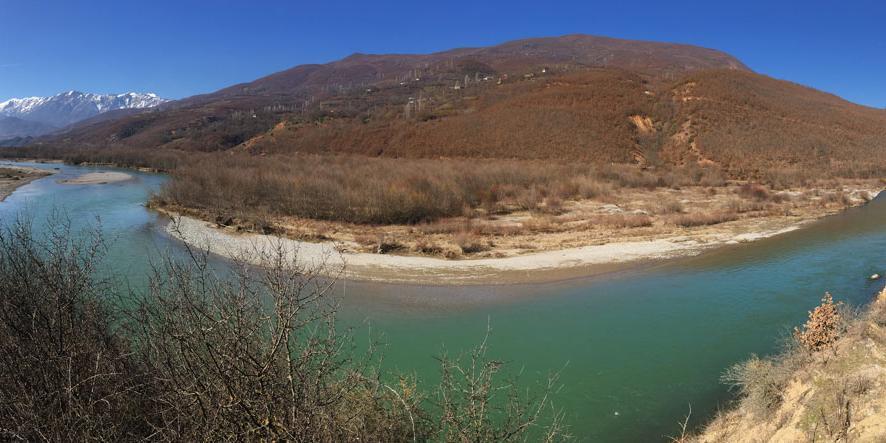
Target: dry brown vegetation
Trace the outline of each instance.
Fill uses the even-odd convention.
[[[98,264],[105,246],[100,237],[72,233],[62,219],[46,238],[36,238],[27,220],[0,230],[0,439],[7,441],[324,441],[559,441],[565,439],[561,413],[551,408],[551,393],[557,388],[554,374],[532,396],[508,376],[502,363],[489,357],[485,342],[466,355],[440,357],[441,384],[432,389],[421,388],[414,377],[379,373],[380,356],[374,346],[365,353],[355,351],[353,335],[335,324],[336,304],[328,293],[334,282],[308,271],[278,251],[266,253],[262,270],[238,264],[220,274],[208,266],[205,251],[190,250],[186,259],[165,258],[155,265],[148,284],[142,291],[125,291],[126,281],[99,279]]]
[[[718,212],[689,214],[681,215],[673,218],[674,223],[680,226],[687,227],[702,226],[713,225],[733,221],[738,219],[738,213],[734,212]]]
[[[734,409],[720,413],[700,434],[684,440],[708,442],[821,441],[883,441],[886,437],[886,417],[883,412],[886,407],[886,384],[883,380],[886,375],[886,290],[883,291],[864,312],[857,314],[839,308],[827,294],[819,307],[810,312],[809,320],[784,353],[765,359],[754,357],[731,368],[724,376],[724,381],[738,389],[739,399]]]
[[[29,182],[42,177],[48,174],[48,172],[33,168],[23,168],[15,167],[9,168],[0,166],[0,202],[4,199],[17,188]]]
[[[242,153],[204,155],[199,162],[180,165],[173,173],[173,179],[152,202],[153,207],[210,220],[220,226],[243,231],[279,234],[308,241],[336,240],[364,252],[428,255],[455,258],[465,256],[490,257],[623,240],[640,240],[692,233],[726,233],[761,228],[748,223],[753,220],[773,221],[778,228],[869,200],[868,190],[875,190],[878,184],[862,180],[821,180],[808,184],[809,188],[772,189],[772,185],[725,180],[717,168],[694,166],[644,169],[629,165],[598,165],[520,160],[398,159],[322,155],[252,156]],[[720,227],[731,222],[745,223],[732,229]]]
[[[201,161],[178,167],[173,174],[174,179],[157,198],[156,203],[203,210],[215,218],[249,218],[290,216],[365,224],[417,224],[454,216],[500,215],[522,210],[552,214],[561,213],[564,200],[606,199],[622,188],[678,187],[710,182],[723,182],[716,171],[701,170],[697,175],[681,169],[659,174],[624,165],[597,167],[591,165],[528,161],[502,161],[397,159],[313,155],[258,157],[241,154],[209,157]],[[643,224],[628,220],[627,224]]]
[[[428,55],[356,55],[330,64],[301,66],[241,85],[165,105],[158,110],[88,122],[62,135],[36,141],[40,147],[84,149],[99,157],[93,149],[135,150],[150,158],[154,152],[246,151],[254,154],[345,153],[384,157],[534,159],[579,160],[600,165],[614,162],[658,166],[700,164],[720,167],[729,178],[756,179],[782,188],[825,176],[874,177],[883,176],[882,148],[886,142],[886,112],[855,105],[828,94],[751,72],[732,57],[715,51],[684,46],[612,40],[584,35],[513,42],[489,48],[463,49]]]
[[[619,123],[619,135],[630,125],[619,114],[624,106],[633,107],[644,93],[635,87],[623,98],[624,80],[638,79],[637,73],[660,76],[676,76],[695,69],[747,69],[737,59],[718,51],[684,45],[622,40],[583,35],[519,40],[484,48],[465,48],[425,55],[376,55],[358,54],[324,65],[302,65],[247,83],[163,105],[159,111],[88,121],[50,142],[80,147],[126,146],[136,148],[202,151],[225,150],[245,143],[284,122],[321,129],[313,136],[311,130],[304,136],[315,140],[336,138],[335,127],[351,132],[336,149],[368,149],[375,155],[398,143],[386,135],[416,139],[401,130],[410,131],[408,121],[433,122],[475,111],[474,101],[481,95],[517,86],[503,97],[523,93],[550,75],[592,70],[602,73],[602,82],[584,97],[608,100],[595,110],[567,96],[571,104],[555,103],[554,111],[571,123],[586,123],[569,114],[569,108],[583,110],[595,130],[595,139],[613,129],[605,123]],[[567,127],[537,111],[514,109],[510,117],[534,115],[546,123],[534,127],[548,135],[557,135],[551,130]],[[520,128],[514,122],[491,117],[484,119],[495,133],[520,143],[520,139],[507,131]],[[585,156],[594,155],[587,148],[588,143],[605,148],[591,137],[576,147]],[[487,136],[482,143],[472,143],[480,154],[494,139]],[[524,157],[516,150],[497,142],[507,156]],[[431,141],[452,141],[445,132],[438,131]],[[546,148],[522,143],[538,156]],[[405,119],[408,123],[389,130],[388,125]],[[371,140],[383,141],[379,146],[367,146]],[[401,146],[409,148],[409,142],[403,138]],[[526,99],[513,104],[531,105]],[[623,140],[616,140],[620,147],[629,143]],[[444,151],[433,151],[431,155],[442,155]],[[606,77],[617,77],[613,83]],[[312,150],[321,148],[311,143]]]
[[[0,155],[61,158],[71,162],[93,162],[171,170],[173,179],[153,204],[241,229],[321,240],[355,229],[349,223],[371,226],[370,237],[388,236],[387,242],[356,242],[366,249],[446,255],[499,253],[502,245],[540,243],[514,234],[591,230],[593,238],[554,240],[562,246],[595,243],[615,230],[635,228],[637,238],[719,226],[755,218],[809,218],[857,203],[858,193],[841,185],[844,178],[875,192],[883,186],[874,182],[886,175],[886,162],[879,161],[886,143],[886,112],[849,103],[829,94],[753,73],[727,54],[698,48],[577,36],[519,41],[487,48],[462,49],[427,55],[356,55],[325,65],[305,65],[214,93],[178,101],[148,112],[86,122],[64,135],[40,140],[29,148],[3,149]],[[409,226],[422,231],[449,230],[452,235],[480,236],[479,247],[470,242],[414,237]],[[692,201],[707,191],[712,204],[687,204],[666,192],[667,188]],[[392,227],[382,233],[374,228],[383,223]],[[600,205],[616,204],[611,215]],[[428,227],[435,223],[463,228]],[[541,249],[557,247],[544,240]],[[637,188],[649,195],[636,197]]]
[[[722,243],[723,237],[746,232],[774,231],[869,200],[884,184],[875,180],[841,179],[807,173],[798,185],[788,186],[783,182],[732,180],[715,165],[702,166],[692,163],[682,166],[639,167],[635,165],[527,160],[385,158],[350,155],[251,155],[245,152],[211,153],[186,153],[162,150],[151,153],[123,149],[54,151],[44,147],[40,150],[49,156],[61,156],[71,162],[95,161],[128,167],[171,168],[172,180],[151,202],[154,208],[198,217],[237,231],[276,233],[303,241],[341,241],[348,249],[365,252],[427,255],[451,258],[468,257],[500,257],[530,252],[622,241],[636,241],[687,235]],[[33,150],[12,150],[6,154],[24,154]]]
[[[282,120],[281,124],[244,145],[250,152],[281,153],[303,152],[324,153],[348,153],[378,156],[405,157],[466,157],[540,159],[553,158],[631,162],[637,146],[637,130],[624,112],[648,114],[654,111],[654,99],[644,94],[645,81],[638,75],[621,71],[594,70],[535,81],[519,81],[498,86],[482,85],[472,95],[443,93],[425,114],[416,119],[379,115],[367,119],[331,118],[318,123],[298,117]]]
[[[830,293],[826,293],[822,299],[822,303],[813,310],[809,312],[809,320],[803,325],[803,329],[795,328],[794,332],[794,336],[797,342],[811,352],[815,352],[831,348],[836,342],[839,336],[841,323],[841,319],[838,309],[840,305],[834,303]]]
[[[689,144],[694,141],[698,151],[734,174],[754,176],[777,185],[781,182],[797,184],[809,177],[810,169],[838,176],[880,177],[884,175],[883,149],[886,144],[886,112],[849,103],[835,96],[795,84],[741,71],[712,71],[691,73],[679,85],[671,89],[671,96],[678,104],[677,121],[688,122],[689,141],[666,148],[669,154],[686,152]]]

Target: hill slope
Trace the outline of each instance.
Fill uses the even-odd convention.
[[[26,120],[15,117],[8,117],[0,116],[0,140],[11,138],[45,134],[57,128],[44,123]]]
[[[714,165],[738,175],[761,175],[773,170],[783,173],[817,167],[849,175],[871,175],[880,170],[875,159],[886,145],[886,112],[852,104],[832,95],[754,73],[736,59],[719,51],[690,46],[575,35],[561,37],[520,40],[486,48],[465,48],[424,55],[354,55],[325,65],[303,65],[240,85],[162,105],[156,111],[83,122],[65,134],[39,140],[44,145],[211,151],[234,149],[260,154],[341,153],[397,157],[466,157],[577,160],[600,162],[634,162],[644,165]]]
[[[589,69],[606,70],[586,86],[599,89],[601,94],[618,94],[622,91],[607,91],[605,81],[624,75],[627,81],[639,82],[640,78],[674,78],[690,70],[717,68],[747,70],[741,62],[721,52],[685,45],[630,41],[588,36],[520,40],[486,48],[466,48],[425,55],[372,55],[358,54],[324,65],[302,65],[254,81],[163,105],[158,113],[123,118],[100,124],[87,122],[66,135],[65,139],[53,138],[52,142],[67,140],[79,144],[106,145],[115,144],[136,147],[165,147],[190,150],[208,150],[227,149],[269,129],[281,121],[328,121],[330,117],[343,122],[354,117],[379,123],[397,122],[402,115],[434,110],[436,117],[456,116],[472,110],[467,104],[474,94],[492,95],[489,100],[497,101],[503,94],[492,86],[501,81],[505,95],[517,95],[533,91],[530,85],[510,86],[545,74],[549,77],[579,73]],[[407,110],[411,98],[414,110]],[[585,107],[594,107],[596,103],[588,102]]]

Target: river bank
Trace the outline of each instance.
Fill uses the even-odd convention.
[[[738,367],[744,395],[734,408],[720,413],[698,436],[687,437],[679,441],[716,442],[745,442],[846,441],[879,442],[886,440],[886,370],[886,289],[882,289],[866,309],[856,318],[843,318],[836,330],[840,335],[836,342],[824,349],[811,354],[790,350],[780,355],[766,359],[753,358]]]
[[[676,432],[676,422],[685,418],[688,402],[692,405],[691,429],[704,425],[733,397],[718,380],[724,369],[752,354],[769,355],[777,351],[777,336],[805,320],[806,311],[816,305],[825,289],[854,307],[868,302],[872,288],[882,282],[867,280],[873,273],[885,274],[882,252],[886,246],[886,201],[882,196],[869,205],[844,212],[770,239],[717,248],[695,258],[675,259],[640,265],[635,262],[624,264],[627,269],[603,276],[527,285],[469,285],[385,284],[377,282],[341,281],[336,287],[343,326],[357,328],[359,337],[369,333],[384,340],[386,366],[395,371],[417,375],[419,380],[433,380],[440,364],[433,357],[443,347],[452,354],[467,352],[481,340],[491,323],[490,354],[498,360],[525,363],[524,374],[542,374],[565,365],[558,405],[566,412],[571,431],[580,441],[660,441]],[[140,290],[163,254],[170,253],[186,260],[184,244],[168,235],[162,226],[169,220],[144,205],[169,180],[166,176],[125,170],[138,179],[105,186],[96,185],[70,186],[57,181],[112,169],[64,165],[20,164],[48,169],[61,168],[54,176],[33,182],[0,203],[0,225],[13,222],[23,211],[39,222],[60,212],[68,216],[79,236],[93,232],[97,215],[109,250],[103,266],[124,277],[130,287]],[[227,263],[210,256],[213,264],[223,270]],[[48,234],[42,222],[34,224],[42,236]],[[532,380],[521,380],[521,388],[533,389]],[[360,353],[371,340],[358,340]],[[736,221],[719,225],[720,229],[736,226]],[[527,272],[531,277],[552,272]]]
[[[42,169],[12,165],[5,165],[0,162],[0,203],[18,188],[38,179],[51,175],[52,171]]]
[[[210,249],[214,254],[258,264],[268,252],[279,250],[292,260],[297,259],[306,268],[355,280],[396,283],[447,284],[453,285],[527,283],[560,280],[576,277],[596,275],[651,261],[699,254],[712,248],[749,242],[793,231],[813,221],[838,211],[805,212],[801,215],[745,219],[673,233],[638,237],[613,237],[611,242],[504,256],[454,260],[427,256],[371,253],[355,250],[355,242],[329,240],[312,242],[272,235],[239,232],[235,229],[160,209],[173,219],[165,228],[170,235],[191,245]]]

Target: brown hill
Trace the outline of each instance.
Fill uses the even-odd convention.
[[[586,35],[569,35],[564,37],[524,39],[484,48],[463,48],[424,55],[391,54],[385,55],[354,54],[339,61],[323,65],[302,65],[247,83],[223,89],[215,93],[186,100],[185,103],[212,101],[223,97],[316,94],[360,86],[406,82],[434,81],[441,77],[451,77],[459,81],[464,76],[523,73],[547,66],[559,65],[559,69],[586,67],[605,67],[673,74],[690,70],[716,68],[747,69],[740,61],[719,51],[686,45],[633,41]]]
[[[53,146],[108,147],[194,151],[241,150],[257,154],[344,153],[396,157],[468,157],[572,160],[674,165],[693,163],[718,166],[737,175],[786,174],[812,166],[826,168],[842,175],[871,175],[883,168],[876,161],[886,144],[886,112],[852,104],[832,95],[751,72],[741,62],[723,52],[690,46],[573,35],[560,37],[520,40],[486,48],[465,48],[424,55],[354,55],[325,65],[303,65],[250,82],[164,105],[158,110],[85,123],[62,135],[40,140],[38,144]]]
[[[676,102],[676,113],[672,121],[679,129],[669,135],[669,140],[662,144],[663,155],[672,162],[694,159],[712,159],[735,171],[752,175],[764,169],[795,167],[821,167],[836,175],[868,175],[883,171],[883,154],[886,147],[886,112],[850,103],[838,97],[796,84],[746,72],[703,71],[689,74],[671,89],[672,100]]]
[[[87,122],[61,137],[54,137],[46,142],[97,146],[164,147],[189,150],[215,150],[233,147],[285,120],[325,121],[331,118],[358,117],[362,120],[392,121],[406,108],[411,97],[418,102],[416,108],[439,107],[437,117],[449,109],[448,116],[471,109],[462,107],[463,102],[471,100],[470,94],[453,94],[456,83],[462,92],[479,93],[494,92],[493,88],[476,88],[500,82],[508,85],[527,75],[561,75],[602,68],[615,70],[610,76],[630,71],[629,77],[674,78],[690,70],[716,68],[747,70],[741,62],[721,52],[685,45],[631,41],[580,35],[521,40],[486,48],[466,48],[425,55],[375,55],[355,54],[339,61],[323,65],[303,65],[244,84],[236,85],[210,94],[193,97],[164,105],[159,111],[124,117],[108,122]],[[522,93],[531,87],[507,88],[512,93]]]

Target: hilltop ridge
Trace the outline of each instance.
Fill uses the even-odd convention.
[[[354,54],[331,63],[302,65],[211,93],[161,104],[152,112],[113,114],[85,121],[65,132],[38,139],[32,144],[45,147],[114,148],[137,150],[213,151],[236,150],[259,155],[305,153],[431,158],[444,157],[578,160],[599,163],[633,163],[640,166],[700,164],[720,168],[733,177],[760,177],[773,170],[791,173],[813,167],[848,176],[872,176],[880,166],[870,164],[886,144],[886,112],[853,104],[832,95],[753,72],[739,60],[723,52],[688,45],[624,40],[584,35],[517,40],[490,47],[455,49],[428,54]]]

